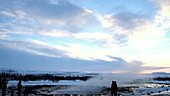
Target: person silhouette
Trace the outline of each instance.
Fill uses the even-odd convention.
[[[0,76],[0,88],[1,90],[3,85],[3,81]]]
[[[2,82],[2,96],[5,96],[6,95],[6,91],[8,80],[7,80],[4,78]]]
[[[20,79],[17,85],[18,89],[18,96],[21,96],[21,92],[22,86],[21,81]]]
[[[14,89],[11,89],[11,96],[14,96]]]
[[[111,88],[111,96],[117,96],[117,92],[118,88],[116,81],[112,81]]]

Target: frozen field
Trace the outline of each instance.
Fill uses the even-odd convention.
[[[88,86],[82,84],[85,82],[77,81],[73,82],[69,81],[58,82],[58,83],[46,81],[37,81],[33,82],[23,82],[23,91],[26,90],[28,91],[29,95],[30,96],[111,96],[110,93],[110,88],[106,86]],[[149,84],[128,84],[120,85],[118,92],[119,96],[170,96],[170,88],[169,84],[161,84],[151,83]],[[12,88],[16,90],[15,87],[9,86],[8,85],[8,94],[10,93],[9,90],[10,90],[9,88]],[[9,84],[15,84],[13,83],[18,81],[10,81]]]
[[[156,77],[158,77],[158,75],[151,75],[147,76],[137,75],[133,75],[130,79],[129,76],[131,75],[127,74],[100,74],[89,80],[85,81],[75,80],[77,81],[60,80],[62,81],[54,82],[49,80],[31,81],[22,81],[22,86],[23,86],[22,90],[23,94],[27,92],[28,96],[111,96],[110,93],[110,88],[111,82],[112,80],[116,80],[118,84],[119,89],[118,92],[119,96],[170,96],[170,81],[156,81],[151,79],[151,78]],[[15,93],[15,95],[17,94],[17,90],[16,88],[18,81],[16,80],[9,80],[8,84],[7,95],[8,96],[10,96],[10,90],[13,89]],[[170,76],[168,75],[164,76],[166,77]],[[165,75],[160,75],[163,76]]]
[[[87,85],[87,86],[83,84],[85,82],[78,81],[72,82],[74,81],[65,81],[59,82],[43,81],[30,81],[28,82],[23,82],[23,92],[26,90],[29,94],[29,96],[67,96],[110,96],[110,87],[106,86],[97,86],[99,85],[93,86]],[[147,84],[125,84],[120,85],[118,92],[119,95],[122,96],[149,96],[147,95],[154,96],[170,96],[170,88],[169,83],[168,85],[166,81],[166,84],[149,83]],[[12,86],[8,85],[8,94],[10,93],[10,89],[12,89],[16,90],[16,87],[13,85],[17,84],[17,81],[11,81],[8,83]],[[63,95],[64,94],[66,95]]]

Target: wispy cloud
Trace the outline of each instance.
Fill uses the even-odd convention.
[[[68,71],[76,71],[95,72],[104,72],[108,73],[113,72],[119,72],[117,71],[124,73],[140,73],[144,71],[145,70],[163,69],[167,69],[164,67],[165,68],[147,67],[143,66],[143,63],[138,61],[128,62],[127,62],[121,58],[112,57],[113,59],[113,61],[106,61],[97,59],[93,60],[86,60],[78,59],[67,57],[59,57],[53,58],[49,57],[39,56],[34,54],[30,54],[26,52],[17,51],[17,50],[10,49],[4,46],[1,46],[0,49],[1,49],[0,51],[2,58],[0,58],[0,62],[3,66],[5,64],[11,66],[8,68],[23,68],[21,67],[27,68],[24,70],[49,70],[54,71],[58,70],[63,71],[67,70]],[[50,66],[50,69],[46,69],[49,68],[49,67],[46,66]],[[9,59],[11,60],[6,60]],[[12,66],[11,64],[12,62]]]
[[[80,30],[85,26],[88,26],[95,23],[96,21],[95,17],[92,14],[92,13],[83,8],[77,6],[72,4],[68,1],[58,0],[57,4],[54,5],[45,0],[41,1],[31,1],[25,2],[24,6],[21,7],[23,8],[22,10],[27,13],[29,17],[31,17],[37,21],[38,22],[52,26],[56,27],[57,28],[63,28],[69,30],[69,32],[76,32]],[[36,9],[37,10],[32,10],[32,9]],[[32,6],[31,8],[28,6]]]
[[[4,10],[6,11],[1,11],[1,14],[14,18],[20,20],[25,19],[27,15],[26,13],[20,10]]]
[[[29,54],[33,54],[38,55],[50,57],[62,57],[66,56],[67,52],[62,50],[60,50],[56,48],[51,47],[46,43],[42,42],[38,40],[27,39],[29,40],[22,41],[18,41],[4,40],[3,43],[1,43],[2,46],[6,46],[8,48],[21,51],[22,52],[28,52]]]

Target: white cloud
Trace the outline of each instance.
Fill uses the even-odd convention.
[[[106,33],[100,32],[90,32],[92,33],[88,32],[80,32],[82,33],[77,33],[73,35],[75,38],[83,39],[87,39],[100,40],[113,40],[113,37],[110,35]]]
[[[99,15],[97,15],[98,18],[103,26],[106,30],[108,32],[112,33],[113,39],[120,41],[113,36],[117,36],[114,34],[121,34],[126,36],[120,39],[127,38],[127,41],[119,43],[127,43],[123,46],[120,46],[116,49],[119,49],[113,52],[115,53],[112,53],[112,56],[116,56],[121,57],[125,59],[130,62],[130,61],[137,60],[142,61],[146,64],[143,65],[150,66],[170,66],[168,65],[170,61],[167,59],[168,55],[167,56],[169,50],[161,50],[161,54],[158,52],[160,51],[159,46],[161,46],[161,44],[165,42],[165,35],[167,31],[167,29],[170,29],[170,15],[169,17],[170,10],[169,5],[170,7],[169,0],[165,0],[165,2],[160,2],[155,4],[161,5],[160,6],[160,8],[152,19],[150,19],[144,18],[134,13],[127,13],[129,12],[122,14],[122,13],[106,15],[105,16]],[[168,45],[164,47],[168,47],[170,45]]]
[[[89,45],[89,46],[82,44],[75,44],[71,43],[73,44],[67,44],[67,46],[60,46],[56,45],[55,47],[59,49],[61,49],[67,52],[67,55],[70,57],[83,59],[88,60],[98,59],[103,60],[110,61],[114,60],[112,58],[108,57],[108,55],[113,54],[118,50],[118,47],[116,46],[106,46],[106,48],[99,47],[93,44],[94,45]]]
[[[84,7],[83,8],[84,10],[89,13],[91,14],[95,13],[93,11]]]
[[[155,26],[153,25],[155,24],[148,22],[150,23],[147,23],[139,28],[133,31],[136,31],[133,34],[129,35],[129,39],[128,44],[132,47],[137,50],[139,49],[140,51],[144,51],[143,52],[151,49],[158,45],[163,40],[164,34],[165,34],[163,30],[161,30]]]
[[[132,73],[132,69],[133,71],[133,73],[139,73],[145,70],[161,69],[163,68],[149,67],[142,66],[142,63],[138,61],[132,62],[127,62],[123,59],[122,58],[110,57],[112,60],[113,61],[107,61],[98,59],[88,60],[84,60],[79,58],[62,57],[58,57],[52,58],[53,56],[53,54],[40,53],[36,54],[29,54],[26,52],[15,50],[10,49],[8,45],[8,48],[7,45],[4,45],[0,46],[0,56],[3,56],[0,58],[0,62],[2,65],[2,67],[12,68],[16,68],[16,66],[20,66],[20,68],[27,68],[30,70],[46,70],[52,71],[61,70],[74,71],[99,72],[105,72],[120,71],[126,73]],[[36,50],[30,50],[30,52],[34,52],[37,53]],[[44,56],[44,54],[46,55],[48,56]],[[40,55],[42,56],[39,56]],[[75,68],[72,68],[73,67]],[[139,70],[136,70],[137,69]]]
[[[113,26],[112,22],[110,18],[111,18],[112,14],[110,15],[103,16],[99,14],[96,14],[96,16],[99,20],[101,24],[103,27],[104,28],[109,28]]]
[[[157,0],[156,3],[157,4],[159,5],[160,9],[159,11],[158,9],[157,15],[155,17],[155,22],[159,28],[163,29],[164,30],[170,28],[170,0]]]
[[[142,25],[140,25],[137,29],[133,30],[134,32],[133,34],[129,35],[129,45],[134,47],[134,49],[139,49],[144,52],[145,51],[147,52],[153,49],[158,46],[162,43],[164,42],[164,38],[166,33],[166,29],[169,28],[170,28],[170,14],[168,17],[167,13],[170,13],[170,8],[166,8],[170,6],[169,3],[170,3],[169,0],[165,0],[163,1],[161,3],[161,1],[159,2],[161,9],[157,11],[157,15],[156,13],[154,20],[153,18],[153,21],[146,22]],[[165,9],[169,9],[169,11],[166,10],[166,15],[164,15],[164,13]],[[165,1],[166,1],[167,2],[163,2]]]
[[[19,20],[25,19],[27,15],[24,11],[20,10],[4,10],[0,12],[2,13],[1,14],[12,17]]]
[[[16,15],[10,12],[6,11],[1,11],[1,14],[3,14],[7,16],[14,17],[16,17]]]
[[[66,31],[54,29],[50,29],[52,30],[41,30],[38,34],[46,36],[55,37],[71,37],[71,33],[70,33]]]
[[[12,1],[2,1],[2,4],[4,3],[7,4],[12,4],[15,6],[11,6],[8,8],[2,5],[2,9],[1,10],[1,14],[6,15],[4,16],[8,16],[15,22],[11,22],[17,26],[26,27],[30,26],[36,28],[41,28],[48,27],[56,29],[62,29],[66,30],[71,33],[75,33],[83,30],[85,26],[86,27],[97,26],[97,22],[98,22],[94,15],[92,11],[84,7],[80,7],[71,3],[67,0],[41,0],[43,1],[36,0],[38,1],[31,0],[27,1],[17,0],[17,1],[10,2]]]
[[[39,45],[44,45],[48,46],[48,44],[39,40],[33,39],[29,39],[26,41],[30,41],[28,42]]]
[[[169,17],[170,15],[170,0],[157,0],[156,2],[160,5],[160,9],[159,14],[164,17]]]
[[[68,1],[60,0],[58,0],[56,5],[49,4],[48,2],[44,1],[38,1],[34,2],[30,1],[31,2],[24,2],[33,7],[30,8],[29,6],[24,6],[23,10],[31,17],[42,24],[47,25],[54,26],[56,28],[61,28],[69,31],[70,32],[77,32],[83,28],[84,26],[88,26],[92,25],[95,26],[95,24],[97,21],[93,15],[91,10],[77,6],[73,4]],[[32,10],[32,8],[35,9],[37,10]],[[43,5],[45,6],[42,6]]]
[[[103,27],[110,31],[114,32],[118,34],[132,34],[134,29],[135,29],[143,25],[147,20],[148,19],[145,19],[138,15],[138,13],[134,13],[128,12],[123,13],[119,12],[121,13],[113,14],[106,15],[104,16],[98,15],[99,21],[100,19],[102,26],[103,24]]]
[[[100,21],[103,27],[106,31],[108,33],[112,35],[113,39],[114,40],[116,41],[118,45],[122,46],[127,45],[130,43],[128,42],[134,42],[132,43],[138,44],[137,47],[140,43],[144,42],[141,40],[146,40],[141,37],[140,39],[138,38],[140,35],[146,35],[152,33],[149,27],[155,26],[153,25],[153,21],[148,20],[150,19],[146,19],[143,17],[139,15],[141,14],[135,13],[127,12],[123,13],[119,12],[121,13],[117,13],[106,15],[103,16],[98,14],[97,17]],[[153,35],[154,34],[155,36],[155,33],[151,34]],[[150,34],[148,37],[151,36]],[[134,36],[139,36],[137,37]],[[138,43],[136,42],[139,41]],[[146,36],[142,36],[144,37]],[[133,37],[133,41],[132,40]],[[134,39],[136,38],[136,40]],[[154,30],[155,32],[155,29]]]
[[[3,40],[5,41],[1,44],[7,47],[8,48],[10,48],[16,50],[27,52],[31,54],[39,55],[43,56],[52,57],[65,57],[67,53],[67,52],[51,46],[47,43],[43,42],[39,40],[31,39],[25,39],[25,41],[14,40],[10,41],[12,40]]]
[[[1,24],[2,26],[2,29],[0,31],[4,33],[3,34],[9,35],[10,34],[23,35],[30,35],[34,34],[35,30],[31,29],[32,28],[23,27],[22,25],[18,26],[18,24],[8,23],[6,24]],[[7,27],[5,26],[10,26],[8,30],[8,28],[4,29],[6,28],[3,29],[3,27]]]
[[[0,40],[8,40],[9,38],[9,36],[5,34],[1,33],[0,34]]]

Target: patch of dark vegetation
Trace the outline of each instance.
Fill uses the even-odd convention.
[[[6,73],[2,72],[1,74],[0,72],[0,77],[7,78],[5,79],[12,80],[16,80],[29,81],[44,80],[58,81],[63,80],[71,80],[75,81],[76,80],[80,80],[85,81],[93,77],[91,76],[57,76],[53,74],[27,74],[25,75],[17,73]]]
[[[23,94],[33,94],[37,96],[55,96],[52,94],[50,94],[51,92],[59,89],[64,89],[69,87],[72,85],[38,85],[34,86],[25,86],[23,92]]]
[[[53,87],[55,86],[53,85],[38,85],[34,86],[26,86],[24,89],[23,93],[26,94],[39,94],[35,91],[38,89],[45,87],[50,87],[48,88]]]
[[[153,78],[153,80],[162,81],[170,81],[170,77],[155,77],[157,78]]]
[[[133,92],[132,87],[119,87],[118,90],[118,92]]]

